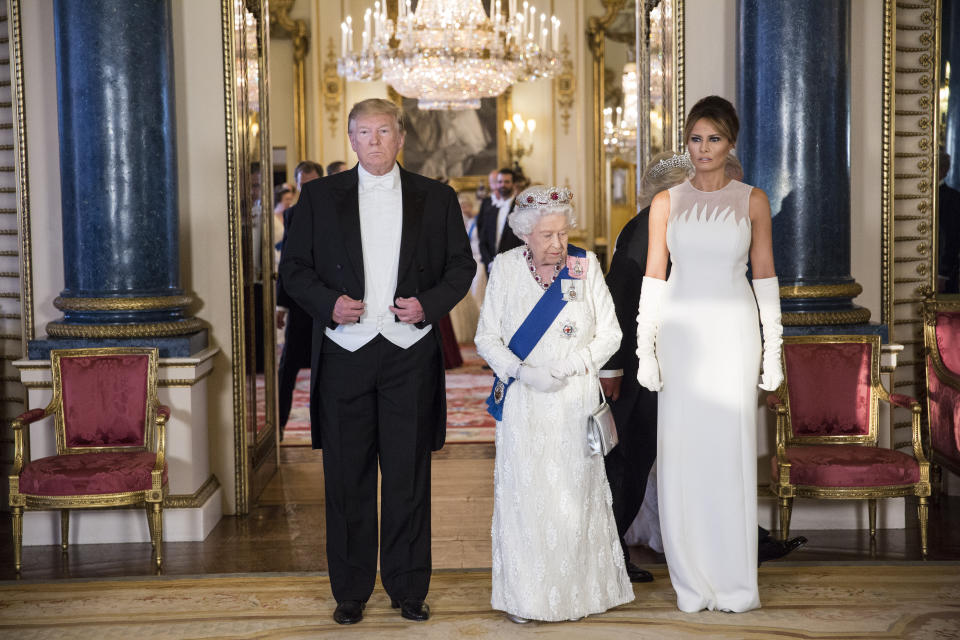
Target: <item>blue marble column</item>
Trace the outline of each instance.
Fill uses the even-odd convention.
[[[65,288],[54,303],[64,314],[64,320],[47,325],[48,334],[53,338],[126,339],[160,338],[195,333],[203,325],[183,313],[191,298],[184,295],[179,283],[178,192],[171,13],[170,0],[54,0]]]
[[[951,68],[950,89],[945,128],[945,148],[951,157],[951,165],[946,180],[947,184],[955,189],[960,189],[960,1],[943,2],[941,34],[941,70],[948,61]]]
[[[771,205],[775,262],[780,282],[785,325],[831,325],[861,323],[869,320],[869,311],[853,304],[851,299],[863,290],[850,276],[851,237],[849,132],[850,128],[849,50],[850,0],[818,0],[810,3],[791,0],[738,0],[738,102],[741,124],[737,153],[744,167],[746,181],[767,191]]]

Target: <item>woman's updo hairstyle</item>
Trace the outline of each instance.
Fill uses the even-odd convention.
[[[691,109],[686,120],[683,133],[683,141],[685,146],[689,141],[692,129],[698,121],[705,118],[712,122],[717,128],[732,144],[736,144],[739,128],[739,120],[734,106],[726,99],[712,94],[700,100]]]

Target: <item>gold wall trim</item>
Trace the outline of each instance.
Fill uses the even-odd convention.
[[[678,150],[685,145],[682,141],[682,134],[685,122],[685,7],[684,0],[675,0],[675,11],[676,41],[674,54],[676,62],[674,73],[675,81],[674,90],[675,94],[674,133],[673,149]]]
[[[14,148],[16,157],[16,175],[18,202],[18,213],[20,244],[20,270],[22,330],[24,336],[23,347],[25,353],[27,342],[35,337],[33,301],[32,250],[32,237],[29,201],[28,157],[26,127],[26,113],[24,99],[24,77],[21,17],[21,0],[10,0],[8,7],[9,12],[8,25],[12,60],[11,73],[13,96],[13,103],[16,131]]]
[[[187,378],[183,379],[160,379],[157,384],[161,387],[192,387],[212,374],[213,370],[212,368],[192,379]]]
[[[782,325],[787,326],[837,325],[846,324],[859,324],[868,322],[870,317],[869,309],[860,308],[848,310],[827,312],[790,312],[782,313]]]
[[[859,283],[831,285],[816,285],[780,286],[780,297],[789,299],[800,298],[822,298],[845,297],[853,298],[862,293],[863,287]]]
[[[107,338],[115,337],[122,338],[157,337],[165,337],[189,334],[205,328],[204,322],[197,318],[188,318],[182,321],[136,324],[96,325],[80,325],[57,322],[49,322],[46,327],[49,337]]]
[[[57,296],[53,303],[54,307],[60,310],[81,311],[97,310],[116,311],[120,310],[127,311],[150,310],[156,309],[179,308],[189,306],[193,301],[192,296],[182,295],[172,296],[140,297],[106,298],[81,298],[77,297],[69,298]]]
[[[247,513],[246,471],[244,453],[246,446],[245,426],[246,420],[246,411],[244,399],[245,361],[244,337],[245,333],[243,307],[241,237],[241,207],[238,183],[238,169],[237,110],[233,97],[233,89],[236,83],[235,48],[233,34],[234,0],[221,0],[221,19],[224,74],[224,103],[228,216],[228,221],[231,316],[231,352],[233,405],[235,506],[238,516]]]
[[[564,33],[561,40],[560,61],[560,71],[554,79],[556,90],[557,102],[561,118],[561,124],[564,135],[568,135],[571,112],[575,103],[576,85],[576,79],[574,65],[572,61],[568,35]]]
[[[220,487],[220,483],[214,474],[211,474],[203,484],[196,491],[191,494],[172,494],[168,495],[164,498],[163,505],[164,509],[173,508],[198,508],[204,506],[209,499]]]
[[[326,60],[322,68],[321,86],[324,103],[324,108],[330,128],[330,137],[336,137],[339,132],[339,115],[344,93],[344,80],[337,72],[337,60],[334,40],[331,36],[328,41]]]

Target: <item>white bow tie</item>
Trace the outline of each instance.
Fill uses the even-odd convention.
[[[362,191],[383,190],[388,191],[392,191],[394,187],[394,177],[391,173],[380,176],[374,176],[370,175],[364,176]]]

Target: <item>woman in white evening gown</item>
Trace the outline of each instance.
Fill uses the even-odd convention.
[[[735,145],[739,124],[734,107],[724,98],[710,96],[695,104],[685,123],[684,138],[697,174],[692,179],[655,196],[650,212],[648,258],[638,314],[638,382],[658,392],[658,499],[663,545],[679,609],[689,612],[705,609],[741,612],[760,607],[757,580],[756,429],[758,377],[762,389],[774,391],[783,379],[780,362],[781,334],[779,288],[773,261],[770,206],[763,191],[727,177],[724,170],[728,154]],[[752,266],[753,292],[745,276],[748,257]],[[669,280],[665,281],[668,259],[672,262]]]
[[[476,335],[477,350],[498,377],[490,402],[502,411],[497,423],[492,534],[492,605],[514,622],[574,620],[634,600],[618,538],[602,456],[589,454],[587,442],[587,416],[599,403],[598,368],[615,352],[622,336],[596,255],[567,244],[567,232],[573,221],[569,190],[556,187],[531,187],[517,196],[517,205],[507,222],[526,244],[497,256],[492,265]],[[540,328],[524,349],[512,340],[529,315],[541,319]],[[539,302],[555,301],[553,312],[544,312]]]

